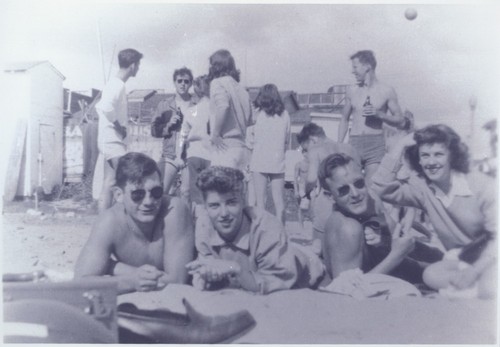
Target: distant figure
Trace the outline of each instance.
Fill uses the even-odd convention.
[[[119,293],[154,290],[163,288],[167,283],[187,283],[188,277],[185,265],[194,258],[194,233],[190,212],[184,203],[177,197],[164,197],[159,168],[155,161],[144,154],[132,152],[121,157],[118,162],[116,173],[116,186],[112,189],[117,203],[99,216],[93,226],[89,237],[79,256],[75,266],[75,277],[81,277],[111,275],[117,279]]]
[[[285,108],[277,87],[273,84],[267,84],[261,87],[254,103],[256,109],[255,118],[253,150],[250,165],[250,169],[253,173],[256,201],[256,206],[265,210],[268,182],[270,180],[271,187],[271,191],[277,217],[285,224],[285,195],[284,191],[285,177],[285,155],[289,140],[290,134],[290,117]]]
[[[355,159],[355,161],[360,162],[359,156],[352,146],[342,143],[337,143],[326,136],[323,128],[311,122],[304,125],[297,137],[298,142],[305,151],[307,156],[309,164],[306,185],[306,194],[310,194],[311,200],[311,207],[313,226],[313,234],[315,239],[323,240],[325,225],[327,220],[331,214],[333,207],[333,201],[329,192],[318,185],[318,172],[321,161],[331,154],[338,153],[344,153]]]
[[[338,141],[343,142],[347,133],[349,120],[352,119],[352,125],[349,136],[349,142],[358,152],[361,158],[366,180],[370,185],[371,177],[377,168],[385,152],[385,141],[382,127],[383,123],[400,128],[407,126],[407,122],[403,116],[394,89],[378,80],[375,73],[377,63],[373,52],[367,50],[358,52],[351,56],[352,66],[352,71],[356,79],[357,87],[347,89],[344,107],[338,133]]]
[[[416,262],[404,259],[415,247],[415,237],[400,234],[396,227],[395,223],[385,212],[382,204],[377,196],[372,196],[366,184],[360,165],[350,157],[341,153],[328,155],[322,162],[319,171],[319,180],[323,188],[331,192],[335,203],[335,208],[328,220],[325,227],[325,239],[323,253],[327,270],[333,280],[345,271],[359,269],[363,272],[390,274],[414,283],[421,282],[422,278],[422,269]]]
[[[196,186],[196,181],[199,173],[210,165],[211,157],[211,150],[209,132],[210,105],[209,94],[209,83],[206,75],[197,77],[193,82],[194,91],[198,99],[196,105],[192,106],[186,114],[181,130],[181,141],[179,148],[187,147],[186,158],[187,168],[182,171],[181,188],[181,195],[190,206],[192,201],[197,204],[203,204],[203,199],[201,193]]]
[[[384,201],[395,204],[416,207],[425,211],[438,237],[448,252],[442,261],[429,265],[424,274],[424,280],[427,285],[436,289],[442,289],[448,292],[458,292],[472,289],[478,297],[492,298],[496,292],[495,282],[497,253],[496,239],[497,229],[497,193],[495,180],[479,172],[469,173],[469,160],[468,149],[454,129],[442,124],[428,126],[404,137],[384,158],[373,178],[373,187]],[[398,180],[396,174],[401,164],[401,158],[406,153],[412,170],[416,173],[405,180]]]
[[[306,194],[306,185],[309,165],[307,159],[306,152],[304,149],[300,149],[303,155],[303,159],[296,163],[294,170],[294,195],[297,202],[299,208],[298,213],[299,222],[303,228],[304,226],[304,214],[309,210],[310,204],[310,195]]]
[[[289,242],[284,227],[279,219],[267,212],[256,207],[248,207],[245,202],[245,191],[244,176],[242,172],[232,168],[217,166],[211,166],[200,174],[197,184],[203,194],[206,208],[197,220],[196,227],[196,247],[198,251],[198,259],[187,266],[193,277],[193,285],[202,290],[211,290],[228,287],[239,288],[252,292],[265,294],[284,289],[316,287],[323,275],[324,267],[317,255],[300,246]]]
[[[211,156],[211,160],[212,165],[218,165],[235,168],[245,172],[248,164],[248,150],[246,144],[246,139],[247,127],[252,124],[251,111],[251,103],[249,95],[245,88],[239,84],[240,78],[240,72],[236,68],[234,59],[229,51],[222,49],[212,54],[209,59],[210,66],[208,78],[210,82],[210,103],[212,112],[210,120],[210,137],[213,148]]]
[[[112,204],[112,197],[111,188],[114,184],[115,172],[119,158],[127,152],[127,139],[128,113],[127,97],[126,93],[125,84],[130,77],[135,77],[139,69],[140,61],[144,55],[133,49],[126,49],[119,52],[118,56],[119,70],[115,77],[110,78],[103,90],[101,99],[96,105],[96,110],[99,116],[98,123],[98,146],[100,154],[96,166],[96,172],[103,172],[103,182],[101,191],[98,201],[99,211],[104,211]],[[98,165],[102,167],[97,168]]]
[[[152,118],[152,128],[156,125],[163,116],[164,125],[163,131],[160,135],[163,139],[161,158],[159,162],[159,166],[163,176],[163,187],[168,195],[177,176],[176,174],[182,169],[185,163],[181,158],[182,150],[180,147],[180,138],[179,134],[184,117],[188,114],[189,109],[195,105],[193,98],[189,91],[192,85],[193,75],[190,69],[183,67],[174,71],[173,77],[176,93],[173,97],[164,100],[159,103]]]

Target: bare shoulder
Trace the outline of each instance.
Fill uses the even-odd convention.
[[[114,206],[101,213],[97,218],[92,227],[91,231],[91,235],[98,235],[102,239],[113,240],[123,232],[123,228],[122,228],[125,219],[125,215],[119,205],[114,205]]]
[[[337,211],[333,211],[326,223],[325,229],[325,233],[338,236],[343,235],[356,235],[363,230],[360,223],[352,218],[348,217]]]
[[[395,90],[392,86],[388,84],[383,82],[379,82],[377,86],[377,87],[379,91],[382,95],[386,95],[388,98],[394,95],[395,95]]]

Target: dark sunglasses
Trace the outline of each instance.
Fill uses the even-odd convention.
[[[179,84],[183,83],[186,84],[191,84],[191,80],[187,79],[178,79],[175,81]]]
[[[131,191],[130,195],[132,200],[137,203],[143,200],[146,195],[146,190],[144,189],[139,189]],[[163,187],[159,186],[156,186],[149,191],[151,197],[157,200],[163,197]]]
[[[339,197],[345,196],[348,194],[349,194],[351,189],[349,185],[345,185],[340,187],[337,189]],[[357,179],[353,184],[353,186],[357,189],[361,189],[365,187],[365,180],[363,179]]]

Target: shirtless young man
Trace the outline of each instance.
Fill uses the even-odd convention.
[[[352,116],[352,125],[349,137],[349,142],[358,152],[361,157],[365,176],[369,184],[371,177],[377,168],[385,152],[385,144],[382,123],[401,129],[408,125],[399,106],[396,93],[392,87],[381,82],[376,78],[375,69],[377,64],[373,52],[367,50],[358,52],[351,56],[352,66],[352,72],[356,78],[357,86],[347,90],[346,99],[338,132],[338,141],[343,142],[347,133],[349,121]]]
[[[144,154],[131,152],[121,157],[118,162],[116,174],[116,185],[113,189],[117,203],[99,216],[93,227],[88,240],[81,252],[75,266],[75,277],[111,275],[118,280],[118,292],[123,293],[135,291],[149,291],[163,288],[167,283],[186,283],[188,276],[185,265],[194,258],[194,231],[188,207],[178,198],[164,196],[159,169],[155,161]]]
[[[306,182],[306,195],[310,195],[311,199],[311,208],[313,227],[313,238],[322,240],[326,221],[332,212],[333,202],[328,191],[321,188],[316,189],[318,186],[318,171],[321,161],[331,154],[338,153],[344,153],[348,155],[358,162],[361,162],[359,156],[353,147],[344,143],[338,143],[327,137],[323,128],[312,122],[305,124],[297,138],[299,143],[306,153],[309,165]]]
[[[405,258],[415,248],[415,237],[400,234],[399,226],[383,211],[383,205],[376,195],[370,193],[360,166],[350,156],[340,153],[330,155],[322,161],[318,174],[318,178],[322,187],[330,192],[335,202],[335,207],[326,224],[323,254],[327,271],[333,280],[343,272],[359,268],[364,272],[390,274],[414,283],[421,281],[423,269],[415,262]],[[392,241],[389,240],[392,233]]]

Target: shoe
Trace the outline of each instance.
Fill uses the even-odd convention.
[[[252,315],[246,310],[223,316],[206,316],[196,311],[187,300],[183,298],[183,303],[186,309],[185,315],[169,311],[165,309],[153,310],[142,310],[130,303],[119,304],[118,309],[119,343],[185,343],[196,344],[227,343],[251,329],[256,323]]]

